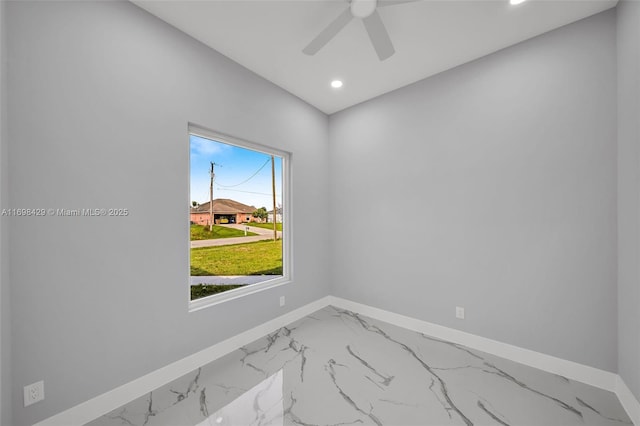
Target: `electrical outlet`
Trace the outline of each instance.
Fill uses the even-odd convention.
[[[456,307],[456,318],[461,319],[465,319],[465,311],[463,307]]]
[[[280,306],[281,307],[285,306],[285,296],[280,296],[280,302],[279,300]]]
[[[26,407],[44,399],[44,381],[40,381],[24,387],[24,406]]]

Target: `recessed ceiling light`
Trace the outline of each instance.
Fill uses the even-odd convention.
[[[522,3],[527,0],[510,0],[510,4],[513,5],[517,5]]]
[[[343,86],[343,82],[340,80],[333,80],[331,83],[331,87],[336,88],[341,88]]]

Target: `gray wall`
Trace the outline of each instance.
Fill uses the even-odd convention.
[[[9,117],[0,119],[0,199],[3,207],[129,207],[132,216],[123,219],[47,218],[12,220],[9,236],[6,221],[0,222],[0,296],[2,339],[0,348],[3,395],[13,394],[13,420],[8,421],[8,397],[2,398],[2,424],[28,425],[329,293],[612,371],[618,367],[628,385],[640,396],[639,270],[640,236],[640,145],[632,117],[638,117],[638,3],[622,1],[618,10],[619,102],[616,106],[616,15],[612,10],[544,35],[334,115],[330,119],[308,105],[126,2],[15,2],[7,3],[9,44]],[[296,283],[189,314],[186,309],[185,276],[188,270],[186,209],[188,156],[186,130],[187,121],[293,152],[294,267]],[[22,407],[22,386],[44,378],[47,400],[28,408]],[[327,222],[323,212],[330,203],[332,232],[307,224]],[[616,315],[616,272],[620,275],[620,316]],[[454,306],[467,308],[467,320],[454,319]],[[8,282],[11,286],[12,322],[8,322]],[[287,308],[277,307],[280,294],[287,296]],[[0,86],[2,108],[7,98],[4,84]],[[331,175],[329,189],[318,177]],[[620,134],[619,154],[616,150],[616,125]],[[9,355],[13,380],[7,380]],[[619,320],[619,352],[615,330]]]
[[[10,356],[10,337],[9,292],[8,269],[9,264],[8,253],[8,245],[7,218],[3,216],[0,219],[0,425],[10,425],[11,414],[11,380],[9,364]],[[6,114],[7,110],[6,73],[6,39],[5,10],[6,2],[0,0],[0,209],[4,208],[6,204],[8,178],[7,145],[7,127]]]
[[[619,338],[618,360],[619,374],[640,401],[640,123],[640,1],[620,1],[617,7],[618,87],[618,226],[619,232],[618,259],[618,292]]]
[[[127,2],[11,2],[7,7],[9,38],[9,170],[12,183],[8,196],[12,207],[127,207],[132,212],[127,218],[29,218],[12,221],[10,238],[13,342],[13,426],[31,424],[261,323],[328,294],[328,238],[322,223],[329,189],[318,176],[327,176],[328,124],[324,114]],[[191,313],[187,313],[188,237],[188,146],[187,125],[189,121],[232,135],[292,152],[295,283]],[[44,379],[47,399],[29,408],[22,407],[22,386]],[[286,295],[287,307],[279,308],[279,295]]]
[[[332,213],[332,294],[356,301],[607,370],[616,371],[617,356],[616,269],[616,18],[612,9],[330,116],[330,162]],[[455,306],[466,307],[467,320],[455,319]]]

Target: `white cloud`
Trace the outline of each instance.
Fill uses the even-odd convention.
[[[197,138],[191,138],[191,149],[192,155],[199,155],[208,156],[220,153],[224,150],[224,145],[211,141],[205,139]]]

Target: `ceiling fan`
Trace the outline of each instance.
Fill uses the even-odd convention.
[[[332,39],[354,18],[358,18],[362,20],[375,50],[381,62],[396,53],[385,26],[377,10],[378,7],[381,7],[416,1],[418,0],[397,0],[389,1],[367,0],[350,0],[350,5],[317,36],[303,49],[303,53],[310,55],[314,55]]]

